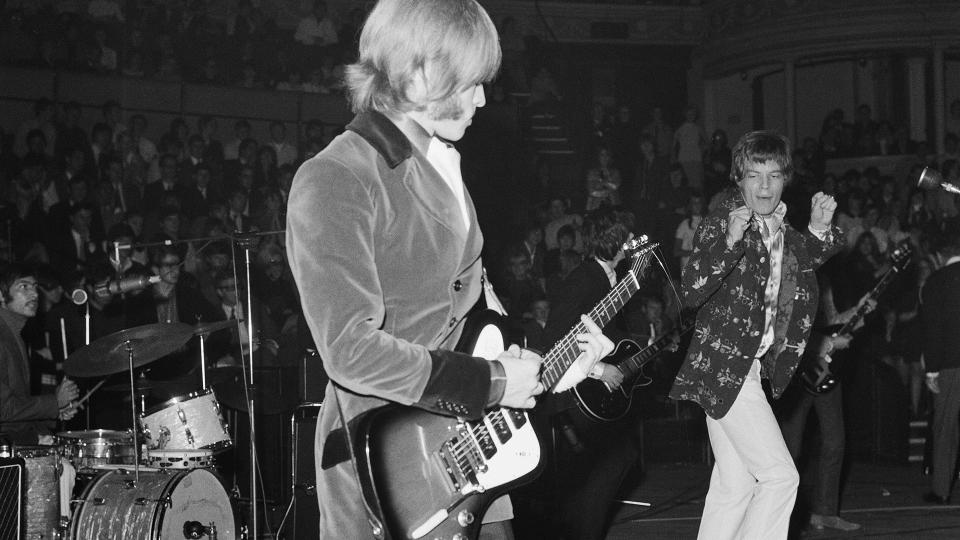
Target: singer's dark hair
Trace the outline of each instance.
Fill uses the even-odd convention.
[[[780,168],[787,183],[791,180],[793,171],[792,158],[792,146],[789,139],[783,135],[773,131],[762,130],[749,132],[740,137],[732,151],[732,166],[729,178],[735,183],[742,179],[746,168],[749,163],[765,163],[769,160],[774,161]]]
[[[23,278],[36,276],[36,271],[33,266],[17,262],[3,264],[0,268],[0,289],[4,302],[9,302],[12,300],[11,289],[16,281]]]

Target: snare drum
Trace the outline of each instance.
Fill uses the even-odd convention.
[[[105,470],[99,473],[86,485],[71,520],[68,538],[75,540],[101,539],[106,540],[136,539],[149,540],[169,540],[187,538],[217,538],[221,540],[236,540],[238,536],[235,513],[223,484],[215,474],[205,469],[173,471],[140,468],[138,483],[134,484],[134,471],[130,469]],[[216,533],[212,534],[211,526],[216,528]],[[187,536],[188,531],[197,535]]]
[[[86,431],[68,431],[58,433],[57,437],[64,456],[69,459],[77,470],[104,465],[133,465],[136,459],[132,433],[119,431],[97,429]]]
[[[61,466],[58,448],[54,446],[17,446],[14,454],[25,461],[27,490],[26,497],[26,540],[59,538],[60,510],[60,484]]]
[[[213,451],[206,449],[200,449],[198,450],[150,450],[147,460],[147,464],[151,467],[162,469],[181,469],[212,468],[214,464]]]
[[[232,446],[232,441],[220,410],[219,404],[212,389],[208,389],[201,391],[175,397],[150,409],[140,416],[140,424],[149,449],[167,450],[172,449],[208,449],[216,452],[228,449]]]

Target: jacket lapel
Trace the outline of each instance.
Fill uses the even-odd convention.
[[[444,180],[423,154],[414,150],[409,162],[409,166],[403,180],[404,184],[415,200],[421,203],[423,211],[435,219],[440,225],[454,233],[462,244],[466,242],[467,231],[460,213],[459,203],[449,187]]]

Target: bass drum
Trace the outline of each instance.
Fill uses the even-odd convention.
[[[216,538],[220,540],[234,540],[238,539],[236,517],[228,495],[220,479],[212,472],[202,469],[172,471],[140,468],[139,482],[134,486],[134,471],[130,469],[107,470],[97,474],[85,488],[71,521],[68,538],[76,540],[169,540],[189,538]]]

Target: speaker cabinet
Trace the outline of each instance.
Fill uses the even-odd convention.
[[[25,467],[23,459],[17,458],[0,458],[0,540],[19,540],[23,538],[24,523],[23,506],[25,498]]]
[[[315,486],[314,443],[316,424],[321,408],[321,403],[304,403],[297,407],[291,418],[291,461],[292,509],[282,532],[284,539],[318,538],[319,511]]]

